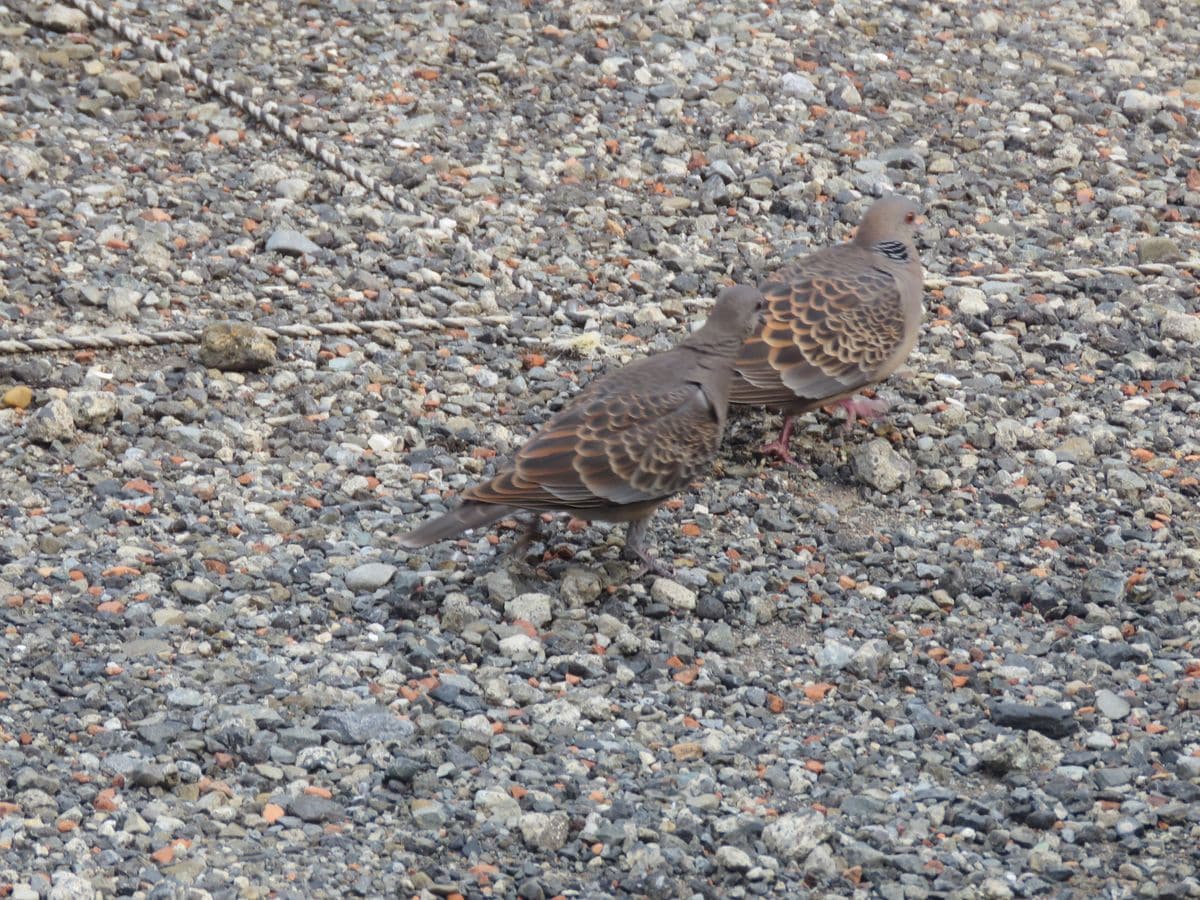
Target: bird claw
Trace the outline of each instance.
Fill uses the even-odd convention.
[[[790,443],[794,422],[793,417],[785,414],[781,431],[777,439],[761,447],[760,452],[764,455],[778,460],[787,465],[796,466],[800,465],[790,452]]]
[[[661,577],[673,578],[676,571],[673,566],[641,550],[633,550],[633,554],[641,563],[640,568],[630,576],[630,580],[634,581],[641,578],[647,574],[654,574]]]
[[[506,557],[518,559],[526,552],[533,542],[541,538],[541,520],[536,514],[529,519],[523,521],[524,526],[522,533],[506,553]]]
[[[761,446],[760,451],[764,456],[775,459],[786,465],[799,467],[800,464],[791,453],[787,442],[780,438]]]
[[[837,405],[842,407],[847,413],[847,417],[842,429],[847,430],[852,429],[857,419],[861,418],[864,422],[869,423],[882,416],[888,411],[889,405],[887,401],[876,398],[867,398],[857,396],[840,400]]]

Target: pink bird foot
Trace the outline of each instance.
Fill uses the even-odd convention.
[[[790,452],[790,440],[793,428],[793,417],[785,416],[781,433],[777,439],[762,446],[759,451],[765,456],[776,459],[787,465],[796,466],[801,465]]]
[[[848,431],[853,427],[857,419],[861,418],[864,422],[869,423],[885,414],[889,408],[888,402],[878,398],[867,398],[856,396],[840,400],[837,405],[846,410],[848,416],[843,428]]]

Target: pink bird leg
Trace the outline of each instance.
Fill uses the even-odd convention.
[[[760,450],[764,455],[777,459],[788,465],[800,465],[790,452],[790,440],[793,428],[793,417],[785,414],[781,433],[776,440],[762,446]]]

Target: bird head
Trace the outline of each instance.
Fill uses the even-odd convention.
[[[736,354],[745,340],[749,337],[760,323],[765,306],[765,300],[756,288],[745,285],[734,285],[721,291],[709,316],[702,326],[684,341],[683,346],[712,353],[719,357]]]
[[[882,241],[897,240],[912,245],[916,227],[924,220],[918,205],[909,198],[898,195],[891,195],[875,201],[867,211],[862,220],[853,241],[860,246],[869,247]]]

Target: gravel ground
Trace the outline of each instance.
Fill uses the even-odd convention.
[[[398,210],[310,159],[124,40],[60,11],[0,3],[0,338],[202,327],[216,317],[264,324],[455,316],[463,327],[278,343],[278,361],[260,372],[206,369],[194,347],[0,357],[0,653],[0,897],[519,896],[1200,897],[1200,380],[1196,226],[1200,212],[1200,29],[1185,0],[982,4],[791,2],[549,2],[126,2],[111,5],[141,29],[284,111],[284,118],[403,192]],[[872,431],[811,414],[797,428],[806,469],[764,468],[754,450],[777,420],[756,411],[736,416],[717,475],[657,516],[651,537],[678,576],[628,584],[619,528],[553,526],[547,542],[514,559],[510,527],[407,555],[393,539],[487,472],[594,371],[675,342],[727,281],[752,279],[794,252],[842,238],[879,189],[896,189],[924,202],[928,324],[910,364],[880,389],[894,411]]]

